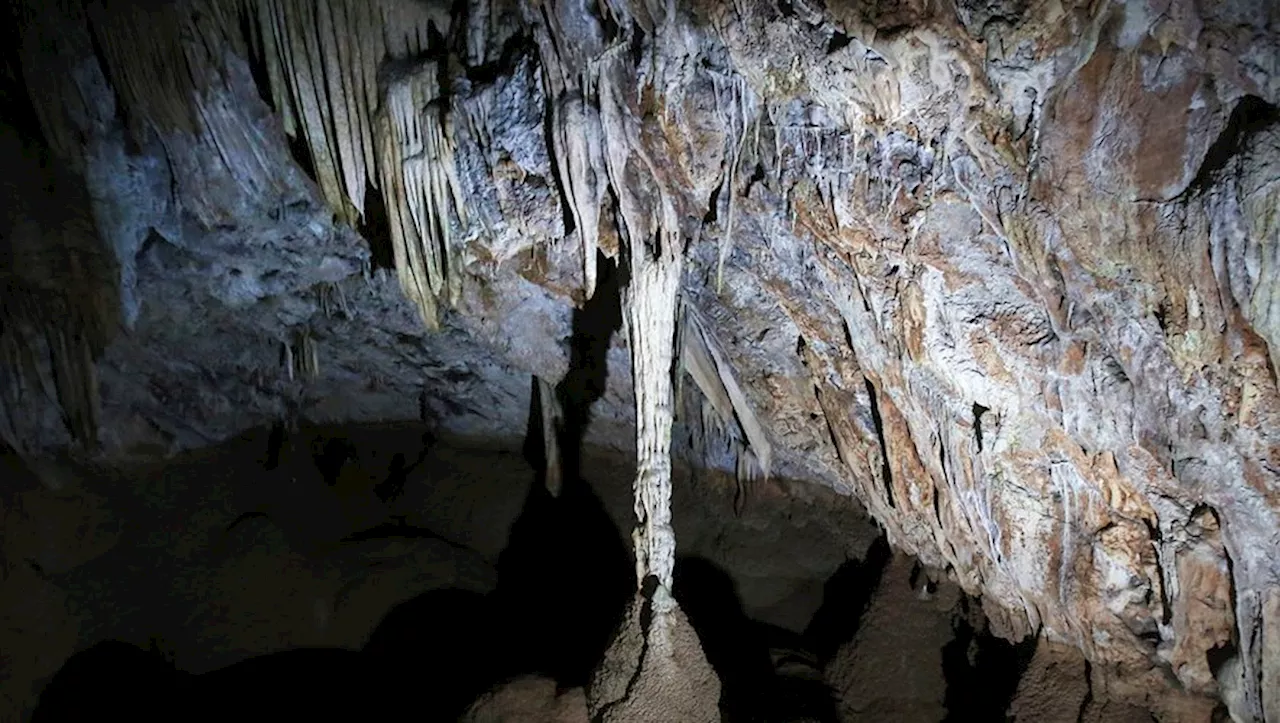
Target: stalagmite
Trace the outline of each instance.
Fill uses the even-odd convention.
[[[672,594],[676,545],[671,515],[671,440],[674,411],[674,360],[684,248],[679,198],[662,181],[665,177],[659,165],[671,150],[662,141],[642,134],[637,115],[653,88],[644,88],[623,43],[592,61],[590,75],[600,119],[600,156],[605,172],[599,182],[607,182],[617,205],[616,223],[630,264],[630,279],[623,293],[624,321],[631,353],[636,422],[637,469],[632,491],[637,524],[632,536],[638,590],[586,692],[593,721],[623,723],[679,721],[705,723],[719,720],[720,681],[708,663],[697,635]]]
[[[563,487],[563,470],[558,439],[559,431],[563,424],[563,412],[556,395],[555,387],[544,379],[535,375],[536,393],[538,397],[538,403],[545,464],[545,475],[544,484],[552,497],[559,497]]]

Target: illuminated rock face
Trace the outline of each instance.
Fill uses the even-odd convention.
[[[996,629],[1011,637],[1032,633],[1083,649],[1115,694],[1151,710],[1200,712],[1221,696],[1239,720],[1280,721],[1280,269],[1280,69],[1276,3],[1247,1],[852,3],[505,2],[475,0],[464,17],[426,11],[411,21],[439,32],[418,38],[442,82],[421,123],[453,156],[454,176],[434,166],[420,174],[431,209],[393,218],[392,241],[431,239],[415,311],[387,273],[361,274],[371,251],[321,204],[359,187],[335,144],[339,168],[321,172],[322,190],[301,178],[246,65],[234,55],[203,96],[215,130],[194,136],[176,124],[127,147],[118,120],[66,113],[86,148],[77,160],[98,203],[142,210],[98,219],[123,265],[134,330],[108,346],[100,361],[102,442],[108,452],[203,445],[293,409],[316,419],[430,418],[457,432],[511,437],[523,428],[531,373],[555,381],[569,368],[572,309],[601,292],[599,263],[664,230],[686,243],[681,293],[739,398],[717,405],[714,391],[677,372],[676,452],[738,475],[747,504],[768,475],[809,480],[851,494],[883,524],[892,543],[981,597]],[[630,361],[621,343],[600,352],[610,368],[587,440],[625,449],[634,446]],[[105,88],[88,45],[68,29],[61,65],[86,99]],[[284,374],[277,362],[300,328],[313,339],[319,369],[313,379]],[[56,415],[31,415],[18,435],[60,441]],[[375,249],[382,249],[370,206],[348,197]],[[441,332],[426,334],[420,318],[426,300],[440,305]],[[376,116],[367,97],[347,110]]]

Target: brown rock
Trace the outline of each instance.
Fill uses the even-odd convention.
[[[927,590],[927,577],[913,558],[900,553],[893,556],[860,623],[857,637],[839,649],[823,675],[838,697],[838,712],[842,723],[891,720],[907,723],[936,723],[947,717],[945,702],[947,682],[943,672],[943,647],[955,637],[950,614],[959,600],[959,589],[951,583],[941,582],[932,593]]]
[[[460,723],[589,723],[585,696],[581,687],[559,692],[554,680],[529,676],[499,686],[476,701],[460,719]]]
[[[1038,644],[1034,655],[1019,684],[1009,712],[1012,720],[1029,723],[1078,723],[1081,711],[1091,694],[1088,665],[1077,648],[1041,639]]]
[[[707,661],[696,633],[670,595],[660,588],[655,596],[659,603],[640,593],[635,597],[587,689],[587,703],[592,719],[612,723],[657,723],[677,720],[692,723],[715,723],[719,721],[720,680]]]

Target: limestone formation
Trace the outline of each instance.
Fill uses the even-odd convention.
[[[1091,692],[1087,663],[1074,648],[1046,642],[1038,646],[1022,679],[1010,708],[1010,717],[1015,721],[1042,721],[1046,723],[1075,723],[1081,719],[1081,711],[1088,703]]]
[[[656,723],[673,719],[698,723],[720,722],[720,681],[707,661],[697,634],[668,591],[660,585],[637,595],[628,608],[619,629],[587,689],[587,702],[592,719],[610,723]]]
[[[860,622],[858,634],[837,652],[824,674],[837,699],[839,720],[843,723],[880,720],[894,720],[918,722],[941,721],[947,717],[945,698],[947,686],[943,668],[943,649],[954,636],[950,615],[958,600],[958,591],[953,584],[944,583],[931,593],[927,593],[924,575],[913,569],[916,563],[908,557],[899,553],[888,563],[878,588]]]
[[[603,301],[599,256],[616,257],[626,281],[627,343],[601,352],[608,372],[586,436],[641,459],[639,560],[661,579],[670,553],[662,484],[668,444],[698,467],[823,484],[868,509],[894,544],[980,598],[994,629],[1013,639],[1032,635],[1080,650],[1091,663],[1095,693],[1147,711],[1176,700],[1197,711],[1223,700],[1236,721],[1280,721],[1280,438],[1277,165],[1280,161],[1280,7],[1272,0],[745,2],[630,0],[476,0],[466,3],[335,0],[181,0],[151,14],[130,3],[22,3],[18,72],[47,149],[87,186],[89,201],[41,212],[6,185],[7,280],[0,322],[5,443],[29,455],[79,439],[100,442],[99,459],[206,446],[283,415],[288,403],[313,420],[418,419],[422,407],[456,434],[513,438],[524,432],[530,377],[563,378],[575,319]],[[713,369],[693,361],[709,413],[671,421],[671,380],[677,292],[714,344]],[[313,380],[279,374],[279,343],[307,328],[320,363]],[[345,312],[317,304],[318,288],[341,290]],[[72,223],[89,206],[99,239]],[[43,285],[16,282],[39,261]],[[49,308],[72,310],[70,326],[51,322]],[[114,334],[117,306],[130,334]]]

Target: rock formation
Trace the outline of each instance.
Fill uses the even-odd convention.
[[[576,689],[558,693],[554,679],[525,678],[513,681],[485,695],[470,708],[462,719],[462,723],[522,723],[526,721],[545,721],[549,723],[589,723],[588,715],[582,690]]]
[[[947,716],[945,696],[947,686],[943,666],[943,649],[954,635],[948,615],[956,605],[958,590],[950,583],[944,583],[932,592],[927,589],[932,586],[918,570],[913,570],[914,561],[900,553],[889,562],[875,597],[860,622],[858,635],[838,651],[824,674],[839,700],[840,721],[902,720],[907,721],[943,721]]]
[[[104,463],[204,447],[260,424],[294,416],[317,422],[426,419],[455,434],[513,438],[523,431],[532,377],[560,380],[569,368],[573,310],[602,293],[601,264],[622,269],[630,351],[611,344],[595,362],[610,369],[586,433],[590,442],[636,453],[644,480],[669,442],[641,380],[670,377],[664,358],[638,347],[653,341],[680,358],[670,395],[675,455],[738,478],[741,510],[775,493],[775,476],[823,485],[859,501],[885,529],[891,542],[980,599],[996,631],[1012,640],[1032,635],[1082,651],[1111,696],[1198,712],[1220,698],[1237,721],[1280,721],[1280,222],[1280,5],[1270,0],[1045,0],[690,2],[646,0],[293,1],[29,2],[15,7],[15,57],[5,73],[5,98],[25,98],[4,122],[43,142],[11,154],[43,161],[40,184],[5,182],[2,214],[6,261],[0,311],[0,430],[7,445],[34,459],[75,449]],[[639,558],[653,573],[667,554],[660,487],[641,483]],[[647,307],[645,273],[664,268],[662,307]]]

